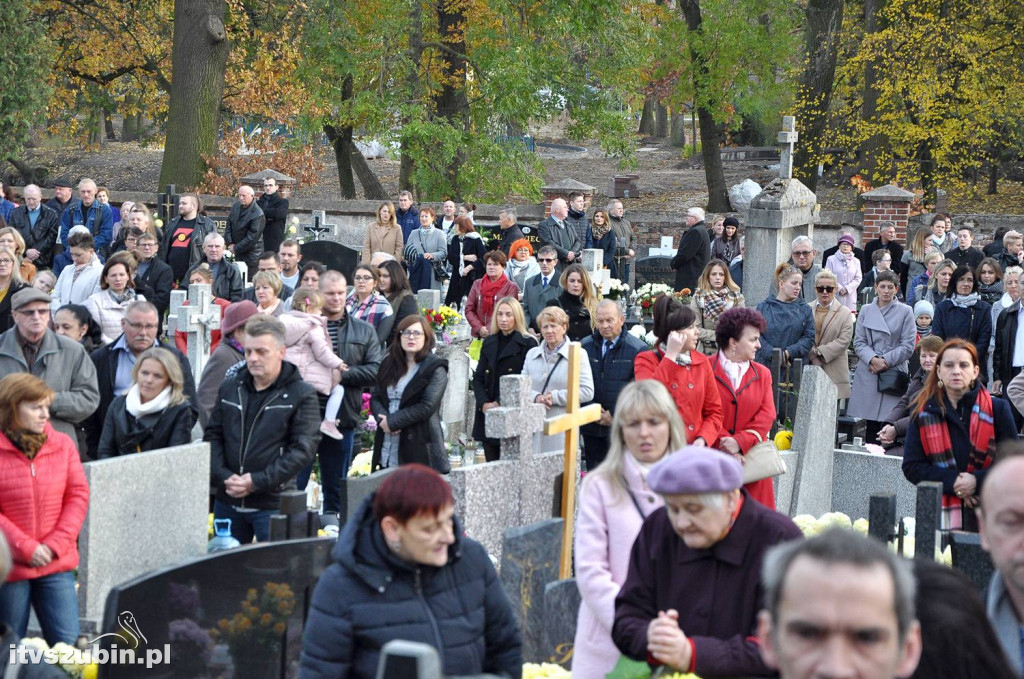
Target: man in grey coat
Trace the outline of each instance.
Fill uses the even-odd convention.
[[[1024,666],[1021,629],[1024,624],[1024,618],[1020,612],[1024,610],[1024,546],[1020,539],[1020,520],[1024,513],[1024,456],[1010,453],[1010,456],[998,456],[996,465],[988,471],[982,490],[982,504],[977,509],[982,546],[989,552],[996,568],[988,589],[986,605],[989,619],[1011,665],[1019,677]]]
[[[539,332],[534,322],[536,317],[547,306],[553,303],[557,299],[561,292],[557,277],[556,265],[558,261],[556,249],[552,246],[546,244],[537,252],[537,259],[541,272],[525,281],[522,300],[526,324],[529,329]]]
[[[556,275],[570,264],[582,261],[582,255],[583,243],[580,239],[576,229],[568,223],[568,205],[564,199],[558,198],[552,202],[550,216],[540,222],[538,226],[539,236],[542,244],[551,246],[557,251],[558,263]]]
[[[15,373],[30,373],[42,379],[56,394],[50,406],[51,425],[57,430],[69,436],[77,444],[75,425],[83,421],[95,411],[99,402],[99,393],[95,368],[82,344],[57,334],[48,328],[51,299],[49,295],[33,287],[25,287],[12,296],[12,309],[15,326],[0,336],[0,378]]]

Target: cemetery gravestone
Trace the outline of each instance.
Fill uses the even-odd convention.
[[[102,616],[107,595],[112,587],[147,572],[201,556],[206,553],[210,455],[208,443],[198,442],[188,445],[86,463],[84,467],[91,494],[89,510],[79,538],[79,610],[85,633],[91,632]]]
[[[674,288],[675,280],[675,272],[671,267],[672,257],[658,255],[637,259],[634,264],[636,289],[648,284],[665,284]]]
[[[187,333],[187,353],[194,379],[198,385],[210,355],[211,335],[212,331],[220,328],[222,308],[213,302],[212,286],[204,284],[193,284],[188,287],[188,305],[178,305],[174,330]]]
[[[342,479],[340,498],[339,524],[343,525],[354,516],[363,500],[377,490],[386,477],[397,468],[390,468],[375,472],[367,476]]]
[[[872,494],[869,500],[869,535],[874,538],[886,544],[892,541],[895,537],[896,515],[896,496],[892,494]]]
[[[660,247],[656,248],[650,248],[648,254],[651,257],[659,256],[672,258],[676,254],[677,250],[673,244],[674,240],[672,236],[662,236],[660,242]]]
[[[869,497],[877,493],[894,495],[896,503],[896,517],[914,516],[916,504],[916,489],[905,477],[902,470],[902,458],[898,457],[874,455],[869,453],[841,450],[835,450],[834,457],[832,492],[832,511],[845,513],[853,519],[869,517]]]
[[[937,537],[941,524],[941,510],[942,484],[935,482],[922,482],[917,485],[917,499],[915,517],[915,558],[933,560],[935,555],[935,551],[938,544]]]
[[[355,268],[360,260],[360,252],[333,239],[338,237],[338,225],[326,222],[326,213],[321,210],[314,210],[312,214],[312,223],[302,225],[303,231],[313,234],[313,239],[302,243],[302,257],[305,262],[316,261],[325,265],[328,269],[338,271],[343,274],[350,285]]]
[[[989,584],[995,571],[995,567],[990,555],[982,546],[979,534],[956,531],[950,532],[952,562],[954,567],[964,573],[978,589],[984,599]]]
[[[564,521],[560,519],[549,519],[536,524],[505,530],[501,563],[500,580],[519,622],[523,640],[523,658],[525,662],[546,662],[551,655],[546,652],[545,637],[545,615],[544,596],[547,585],[558,580],[559,557],[562,545],[561,541]]]
[[[818,516],[832,510],[833,461],[837,405],[837,388],[824,370],[816,366],[806,366],[803,371],[794,427],[792,448],[800,453],[791,515],[806,514]]]
[[[572,658],[579,609],[582,602],[581,594],[575,579],[547,583],[544,592],[544,637],[545,649],[548,654],[546,662],[557,663],[567,668]]]

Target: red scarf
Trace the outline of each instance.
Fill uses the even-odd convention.
[[[493,282],[486,274],[481,281],[481,316],[488,319],[492,314],[497,297],[500,292],[508,283],[508,279],[504,272]]]
[[[994,461],[995,434],[992,397],[983,386],[979,391],[969,419],[969,437],[971,449],[969,453],[965,473],[973,474],[978,470],[987,469]],[[947,422],[940,415],[922,411],[918,416],[922,446],[928,460],[938,468],[957,468]],[[942,530],[954,530],[962,527],[962,499],[956,496],[944,494],[942,498]]]

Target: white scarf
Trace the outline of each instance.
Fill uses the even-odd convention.
[[[138,383],[132,385],[126,395],[126,408],[133,417],[138,418],[166,409],[170,405],[171,393],[171,386],[169,385],[159,394],[147,403],[141,403],[141,400]]]
[[[739,388],[743,378],[750,367],[750,361],[740,362],[734,362],[730,360],[721,352],[719,352],[719,360],[724,370],[729,378],[731,384],[734,391]]]

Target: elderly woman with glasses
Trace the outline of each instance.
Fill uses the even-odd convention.
[[[448,361],[432,354],[436,336],[427,320],[418,315],[405,318],[398,328],[399,341],[392,343],[379,367],[377,384],[370,401],[370,410],[378,425],[375,437],[372,465],[373,470],[391,468],[410,463],[419,463],[430,467],[441,473],[449,472],[448,460],[440,418],[441,405],[448,380]]]
[[[813,304],[815,339],[812,347],[808,354],[808,359],[811,364],[821,367],[836,385],[839,399],[849,398],[851,391],[848,351],[854,328],[854,320],[852,312],[836,298],[838,283],[835,273],[828,269],[823,269],[816,275],[815,288],[818,297]]]

